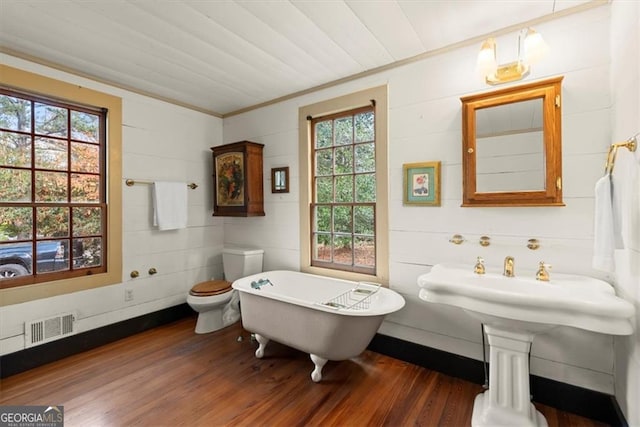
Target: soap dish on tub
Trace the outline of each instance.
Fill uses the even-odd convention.
[[[381,286],[380,284],[375,283],[359,282],[357,286],[327,301],[319,304],[321,305],[338,310],[344,309],[347,310],[365,310],[369,308],[371,301],[371,296],[378,292]]]

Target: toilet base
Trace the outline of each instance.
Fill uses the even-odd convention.
[[[197,320],[195,331],[198,334],[204,334],[213,332],[235,323],[239,321],[241,317],[239,309],[239,297],[236,290],[234,291],[229,302],[222,305],[218,305],[211,309],[200,311]],[[199,308],[202,310],[203,306]]]
[[[195,329],[195,333],[200,334],[204,334],[212,332],[221,329],[227,325],[223,325],[223,305],[221,307],[199,313]]]
[[[199,313],[196,324],[195,333],[200,334],[204,334],[216,331],[232,324],[240,320],[239,301],[238,291],[232,290],[219,294],[208,296],[196,296],[190,293],[187,297],[187,302],[192,309]]]

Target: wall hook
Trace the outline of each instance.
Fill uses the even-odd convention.
[[[539,242],[537,239],[533,238],[528,240],[527,247],[531,250],[537,250],[540,246]]]
[[[454,234],[448,241],[452,243],[458,245],[462,244],[465,240],[463,236],[459,234]]]

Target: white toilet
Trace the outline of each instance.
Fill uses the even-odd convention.
[[[232,282],[240,278],[261,272],[263,264],[263,250],[246,248],[231,247],[223,249],[223,265],[225,280],[212,280],[199,283],[192,287],[187,298],[187,302],[193,310],[199,313],[195,330],[196,333],[201,334],[212,332],[218,330],[236,322],[240,319],[238,291],[233,290],[231,286]]]

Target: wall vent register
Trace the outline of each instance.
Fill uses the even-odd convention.
[[[49,318],[41,319],[25,322],[25,349],[33,346],[52,341],[71,335],[75,334],[75,325],[76,317],[74,313],[64,313]]]

